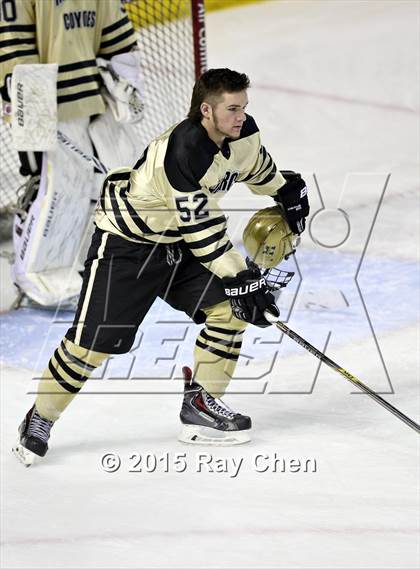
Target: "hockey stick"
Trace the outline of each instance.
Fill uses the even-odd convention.
[[[89,155],[85,153],[76,145],[72,139],[59,130],[57,130],[57,138],[59,142],[75,153],[80,157],[86,161],[92,164],[101,172],[105,174],[109,171],[106,167],[97,157]]]
[[[397,417],[418,433],[420,433],[420,425],[408,417],[372,390],[358,379],[317,349],[282,322],[278,320],[266,310],[265,315],[266,319],[278,328],[285,334],[320,360],[353,384],[360,390],[368,395],[378,403]]]

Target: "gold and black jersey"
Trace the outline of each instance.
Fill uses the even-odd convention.
[[[248,114],[239,139],[225,139],[221,149],[209,138],[203,126],[187,119],[173,127],[152,142],[132,169],[126,168],[111,171],[105,180],[95,219],[96,224],[102,229],[140,243],[171,243],[183,240],[201,263],[220,277],[233,276],[247,267],[243,257],[233,246],[227,233],[227,220],[218,203],[235,182],[245,182],[253,193],[263,195],[274,195],[286,182],[260,140],[259,130],[253,118]]]
[[[99,91],[100,79],[96,63],[97,56],[108,59],[114,55],[128,51],[135,45],[136,41],[134,30],[119,0],[9,0],[1,2],[0,30],[0,85],[4,84],[6,76],[11,73],[16,64],[31,63],[55,63],[59,64],[57,85],[58,103],[58,115],[60,120],[69,120],[105,112],[105,105]]]

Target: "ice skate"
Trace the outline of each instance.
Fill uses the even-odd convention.
[[[19,427],[19,438],[16,444],[12,449],[13,454],[27,467],[32,465],[37,457],[44,457],[48,449],[48,440],[50,435],[50,431],[54,423],[51,421],[40,416],[34,405],[29,411]]]
[[[203,387],[193,381],[191,368],[183,367],[184,383],[184,398],[180,415],[180,419],[184,426],[177,440],[185,443],[224,446],[230,446],[245,443],[251,441],[248,432],[252,425],[249,417],[233,411],[219,399],[213,397],[205,391]]]

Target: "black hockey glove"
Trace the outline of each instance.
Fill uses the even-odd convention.
[[[276,196],[274,196],[275,201],[283,206],[286,219],[292,232],[299,235],[305,230],[305,219],[308,215],[310,210],[308,201],[306,185],[300,174],[290,171],[281,171],[281,173],[286,180],[286,184],[279,189]]]
[[[239,319],[263,328],[271,324],[264,318],[264,311],[267,310],[277,317],[280,316],[274,297],[268,289],[265,280],[256,264],[247,259],[248,269],[240,272],[234,277],[226,277],[222,279],[226,294],[230,302],[233,314]]]

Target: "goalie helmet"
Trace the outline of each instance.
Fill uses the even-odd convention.
[[[244,230],[243,235],[243,239],[244,245],[250,257],[256,264],[265,269],[270,269],[276,266],[285,258],[294,253],[299,242],[298,236],[293,233],[283,215],[279,206],[274,206],[258,211],[252,216]]]

